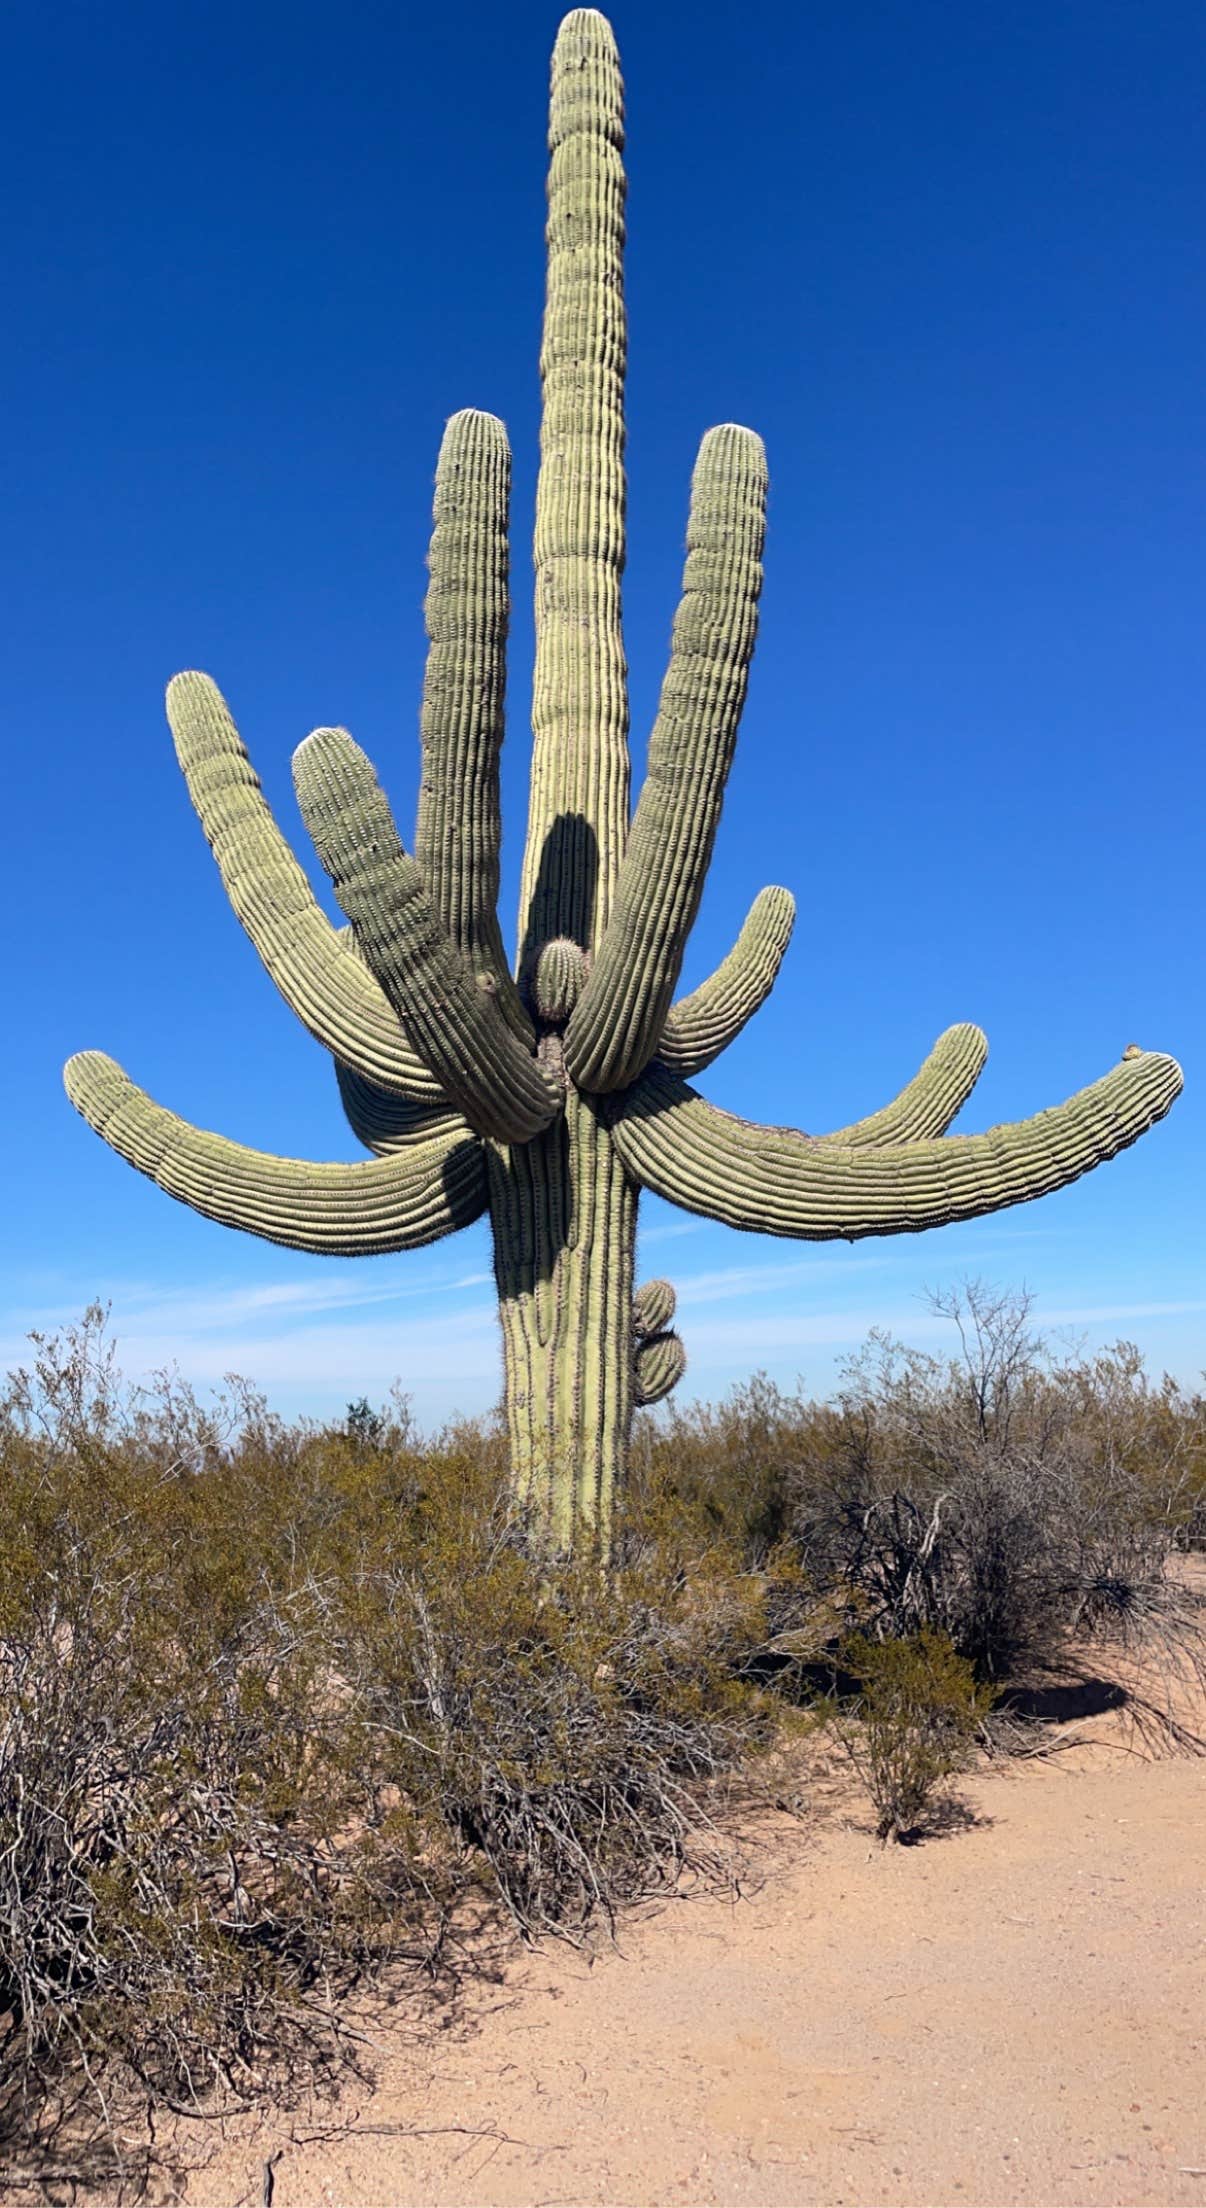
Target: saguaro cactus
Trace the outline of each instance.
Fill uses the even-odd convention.
[[[152,1102],[109,1058],[86,1052],[67,1066],[68,1094],[91,1124],[126,1159],[202,1214],[291,1247],[352,1255],[419,1247],[488,1212],[493,1229],[514,1482],[552,1547],[609,1549],[633,1405],[662,1397],[684,1369],[668,1283],[633,1284],[638,1193],[644,1188],[713,1219],[770,1234],[818,1239],[916,1231],[1036,1198],[1113,1156],[1166,1113],[1181,1084],[1172,1059],[1140,1051],[1059,1107],[976,1136],[945,1136],[984,1064],[986,1042],[974,1026],[951,1027],[897,1099],[867,1119],[822,1137],[750,1124],[715,1109],[690,1085],[764,1002],[789,941],[794,905],[786,889],[764,889],[715,975],[675,1002],[682,961],[710,859],[755,641],[767,472],[759,438],[728,424],[705,435],[692,481],[685,580],[643,788],[631,822],[620,593],[625,512],[622,100],[617,50],[604,17],[580,8],[563,21],[553,56],[541,463],[537,498],[534,742],[516,974],[508,966],[497,921],[510,453],[501,423],[472,411],[449,422],[438,462],[426,616],[430,643],[421,713],[422,775],[414,856],[405,853],[370,763],[342,729],[317,730],[295,755],[299,803],[350,929],[331,927],[273,819],[224,701],[205,675],[182,674],[169,686],[168,713],[181,765],[234,909],[284,998],[334,1060],[347,1119],[372,1162],[307,1164],[259,1153],[195,1128]]]

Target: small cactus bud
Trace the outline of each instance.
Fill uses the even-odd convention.
[[[637,1351],[635,1362],[635,1399],[638,1405],[647,1406],[664,1398],[680,1380],[686,1368],[686,1354],[680,1337],[671,1331],[657,1335],[643,1342]]]
[[[567,938],[556,938],[547,943],[541,950],[536,969],[533,996],[539,1019],[553,1025],[563,1024],[568,1018],[579,996],[585,977],[585,956],[579,945]]]
[[[644,1283],[636,1292],[633,1305],[633,1327],[637,1337],[646,1337],[662,1333],[668,1328],[674,1316],[676,1301],[674,1289],[669,1282],[661,1279],[653,1279]]]

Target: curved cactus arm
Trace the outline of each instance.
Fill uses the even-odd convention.
[[[841,1148],[791,1130],[756,1125],[722,1112],[656,1063],[613,1109],[612,1138],[625,1166],[644,1187],[686,1209],[732,1226],[775,1235],[820,1240],[918,1231],[1037,1198],[1070,1182],[1136,1140],[1167,1112],[1182,1086],[1180,1069],[1170,1057],[1142,1052],[1059,1106],[978,1135],[911,1142],[887,1149]]]
[[[623,286],[624,209],[623,96],[618,54],[610,24],[593,8],[569,12],[558,30],[552,61],[549,143],[546,298],[541,355],[543,406],[534,540],[536,649],[533,679],[531,792],[520,896],[521,982],[546,940],[565,937],[587,949],[597,941],[608,912],[628,825],[629,785],[627,685],[621,625],[621,580],[625,552],[624,389],[627,338]]]
[[[510,452],[503,424],[488,414],[467,410],[453,416],[446,427],[437,466],[425,616],[429,642],[420,723],[423,764],[414,854],[429,896],[449,936],[474,972],[487,971],[495,979],[499,1007],[518,1036],[531,1046],[535,1038],[508,967],[497,918],[501,837],[499,757],[503,736],[508,610],[508,523]]]
[[[352,1256],[416,1249],[473,1222],[486,1206],[483,1146],[471,1135],[453,1130],[378,1161],[350,1164],[305,1162],[275,1157],[195,1127],[157,1104],[106,1055],[86,1051],[67,1062],[65,1082],[70,1100],[99,1135],[130,1164],[203,1216],[287,1247],[319,1253]]]
[[[493,973],[473,974],[449,937],[427,893],[418,864],[403,851],[388,804],[367,758],[345,730],[320,728],[305,740],[294,755],[295,784],[302,813],[363,955],[405,1029],[410,1043],[436,1078],[443,1093],[478,1133],[504,1141],[526,1141],[551,1123],[562,1107],[562,1096],[509,1027],[498,1005]]]
[[[335,1068],[341,1103],[351,1131],[364,1147],[379,1156],[386,1156],[455,1130],[468,1139],[472,1131],[463,1116],[444,1108],[416,1104],[373,1086],[350,1069],[336,1062]]]
[[[431,1104],[444,1101],[437,1081],[410,1047],[391,1008],[367,968],[352,958],[314,897],[310,885],[264,799],[258,777],[220,691],[205,674],[186,671],[168,684],[167,711],[179,762],[233,909],[286,1003],[313,1036],[342,1061],[391,1092]]]
[[[819,1138],[828,1145],[847,1148],[881,1148],[942,1136],[972,1092],[987,1059],[989,1046],[982,1030],[969,1023],[959,1023],[944,1031],[914,1077],[890,1104],[870,1116]]]
[[[706,981],[671,1007],[657,1049],[658,1058],[675,1073],[688,1077],[703,1070],[728,1047],[768,997],[790,940],[795,916],[795,902],[788,890],[772,886],[762,890],[754,902],[731,951]]]
[[[565,1056],[572,1079],[587,1091],[606,1092],[625,1087],[641,1073],[658,1049],[708,869],[753,653],[762,570],[767,474],[763,443],[753,432],[727,424],[705,435],[693,477],[684,591],[674,623],[671,657],[649,746],[648,766],[617,885],[615,902],[592,972],[566,1030]]]
[[[687,1356],[681,1339],[673,1330],[648,1337],[636,1348],[634,1398],[638,1406],[649,1406],[661,1400],[673,1390],[686,1372]]]

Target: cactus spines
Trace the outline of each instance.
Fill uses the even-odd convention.
[[[876,1112],[821,1139],[850,1148],[883,1147],[943,1135],[965,1103],[986,1063],[989,1045],[981,1030],[968,1022],[948,1028],[937,1041],[918,1072],[893,1101]]]
[[[443,1101],[440,1086],[411,1049],[386,999],[365,967],[327,918],[263,797],[259,781],[221,693],[207,675],[191,671],[175,676],[167,688],[167,713],[182,771],[233,908],[285,1001],[315,1038],[337,1058],[380,1086],[414,1100]]]
[[[665,1398],[684,1376],[687,1362],[685,1350],[679,1336],[670,1330],[652,1336],[638,1344],[635,1356],[635,1401],[639,1407],[648,1407]]]
[[[1121,1065],[1059,1107],[977,1136],[945,1132],[977,1081],[988,1046],[975,1026],[950,1027],[896,1099],[869,1116],[822,1136],[752,1124],[715,1109],[689,1083],[735,1038],[769,993],[790,936],[794,907],[786,889],[762,890],[718,971],[673,1001],[713,848],[753,651],[762,568],[766,471],[761,441],[734,424],[707,433],[693,475],[684,586],[640,800],[629,825],[628,693],[619,608],[624,546],[623,103],[616,44],[602,15],[577,8],[563,22],[553,51],[541,454],[535,525],[536,635],[530,804],[522,873],[517,977],[506,960],[497,918],[510,456],[501,423],[472,411],[448,422],[437,469],[426,610],[428,652],[421,713],[422,775],[414,856],[407,855],[369,761],[343,730],[318,729],[296,755],[301,808],[352,930],[332,927],[273,819],[225,702],[206,675],[179,675],[167,703],[181,766],[234,910],[287,1003],[333,1058],[347,1119],[369,1162],[316,1164],[271,1157],[193,1127],[156,1104],[107,1058],[89,1051],[68,1064],[67,1091],[85,1118],[128,1161],[202,1214],[291,1247],[356,1255],[418,1247],[490,1213],[515,1488],[551,1547],[610,1553],[634,1404],[660,1401],[685,1369],[669,1283],[632,1281],[639,1192],[646,1188],[694,1213],[765,1234],[822,1239],[916,1231],[1039,1197],[1111,1157],[1162,1118],[1181,1087],[1174,1060],[1128,1046]]]
[[[566,1032],[566,1065],[580,1087],[604,1092],[629,1086],[656,1053],[707,873],[754,647],[765,523],[766,465],[761,440],[749,431],[727,426],[706,434],[693,477],[683,595],[675,621],[670,662],[649,747],[648,769],[617,882],[615,909],[602,938],[591,975]]]
[[[627,352],[623,273],[625,192],[623,92],[616,41],[605,18],[593,9],[574,9],[561,23],[553,51],[550,94],[546,301],[540,361],[543,402],[534,543],[536,647],[533,683],[531,791],[520,900],[521,974],[549,939],[566,936],[587,948],[597,941],[607,917],[628,834],[629,784],[627,673],[621,625],[621,578],[625,559],[624,392]]]
[[[567,938],[555,938],[541,949],[536,964],[532,988],[534,1006],[540,1021],[554,1027],[564,1026],[578,1000],[586,973],[586,958],[579,945]]]
[[[439,917],[418,864],[403,852],[386,799],[367,758],[344,730],[319,729],[294,754],[294,776],[300,808],[362,954],[422,1062],[438,1081],[442,1092],[482,1135],[523,1140],[547,1126],[560,1108],[560,1097],[505,1019],[487,972],[485,988],[457,949]]]
[[[464,1124],[446,1122],[442,1130],[371,1163],[315,1163],[275,1157],[198,1129],[157,1105],[104,1054],[84,1051],[69,1062],[66,1077],[69,1097],[87,1120],[122,1157],[203,1216],[285,1246],[312,1252],[349,1256],[418,1248],[474,1221],[485,1207],[486,1189],[480,1147]]]
[[[669,1009],[658,1045],[658,1058],[675,1072],[689,1077],[705,1069],[736,1037],[769,995],[791,938],[796,903],[788,890],[769,886],[758,893],[732,950],[707,980]]]
[[[665,1069],[654,1065],[625,1097],[612,1122],[613,1138],[624,1162],[642,1186],[690,1211],[756,1232],[807,1239],[855,1238],[914,1231],[988,1213],[1053,1191],[1119,1152],[1167,1112],[1181,1087],[1180,1070],[1170,1058],[1145,1053],[1053,1109],[979,1135],[860,1147],[748,1122],[719,1110]]]
[[[676,1299],[672,1284],[664,1279],[656,1278],[643,1283],[636,1291],[633,1304],[633,1331],[639,1337],[648,1337],[665,1331],[670,1325],[675,1313]]]
[[[634,1399],[638,1406],[647,1407],[663,1399],[676,1386],[686,1370],[686,1355],[681,1339],[671,1328],[676,1306],[675,1292],[670,1282],[656,1277],[644,1283],[637,1289],[633,1302]]]

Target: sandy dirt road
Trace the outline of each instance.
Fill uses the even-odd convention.
[[[554,1948],[518,1958],[468,2031],[443,2034],[425,2053],[383,2045],[375,2091],[351,2095],[337,2113],[349,2129],[317,2140],[330,2114],[240,2123],[185,2187],[190,2208],[259,2208],[269,2158],[273,2208],[663,2208],[693,2203],[769,2208],[966,2205],[970,2208],[1137,2208],[1206,2202],[1206,1758],[1142,1759],[1106,1719],[1094,1745],[1053,1761],[990,1769],[963,1789],[978,1822],[916,1848],[879,1849],[855,1800],[833,1799],[818,1824],[778,1827],[759,1882],[740,1900],[703,1896],[673,1902],[622,1928],[618,1946],[590,1957]]]

